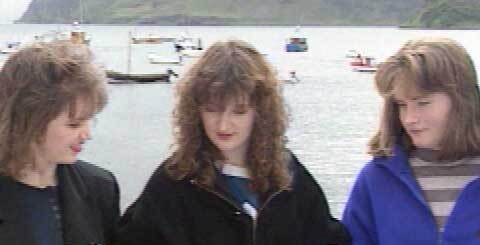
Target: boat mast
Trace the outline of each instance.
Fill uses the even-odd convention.
[[[130,74],[131,70],[131,47],[132,37],[132,33],[130,30],[128,33],[128,39],[127,56],[127,74]]]
[[[84,11],[83,0],[80,0],[80,24],[83,24],[84,22]]]

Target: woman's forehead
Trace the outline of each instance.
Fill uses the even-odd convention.
[[[91,119],[98,110],[97,105],[91,100],[86,99],[88,98],[77,98],[76,100],[72,101],[68,107],[66,109],[68,112],[70,118],[74,119],[83,120]]]
[[[232,104],[249,104],[250,102],[250,97],[248,94],[244,93],[245,94],[235,95],[231,95],[215,96],[211,96],[206,99],[208,100],[204,102],[207,104],[219,104],[223,105]]]
[[[408,99],[420,97],[424,96],[427,92],[427,91],[422,90],[412,76],[407,74],[399,74],[393,79],[392,83],[392,88],[391,93],[394,98],[399,98]]]

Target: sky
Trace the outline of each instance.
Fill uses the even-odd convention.
[[[15,20],[21,17],[21,16],[28,6],[28,4],[32,1],[30,0],[0,0],[0,24],[11,23]]]

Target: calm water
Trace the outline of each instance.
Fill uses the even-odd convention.
[[[374,91],[371,74],[354,73],[349,69],[345,55],[348,50],[355,49],[375,57],[380,61],[391,54],[410,38],[430,35],[451,37],[462,43],[469,51],[476,63],[480,65],[480,31],[437,31],[401,30],[394,28],[356,28],[310,27],[302,28],[302,32],[308,39],[311,50],[307,53],[283,53],[285,39],[294,32],[292,27],[173,27],[85,26],[86,31],[92,36],[91,46],[100,62],[110,69],[126,70],[128,32],[141,35],[150,33],[167,36],[177,36],[187,31],[193,36],[201,37],[205,46],[219,39],[238,38],[251,43],[267,56],[282,77],[294,69],[302,82],[295,84],[285,84],[283,91],[291,113],[291,123],[287,134],[289,138],[288,146],[297,154],[323,188],[331,205],[332,212],[339,217],[356,174],[369,157],[365,154],[366,144],[377,125],[380,99]],[[132,202],[139,194],[151,173],[161,161],[168,156],[172,141],[170,116],[173,104],[173,84],[142,84],[138,85],[109,85],[110,102],[104,112],[99,115],[94,130],[94,137],[80,157],[113,171],[120,182],[123,209]],[[47,30],[68,28],[67,26],[47,25],[0,25],[0,43],[10,40],[26,40]],[[132,70],[136,72],[153,71],[165,71],[165,66],[147,64],[148,47],[133,47]],[[193,60],[189,60],[186,66],[171,68],[181,73]],[[6,57],[0,55],[0,64]]]

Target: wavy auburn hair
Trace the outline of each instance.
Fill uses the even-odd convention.
[[[166,162],[168,174],[175,179],[191,178],[208,187],[213,187],[215,176],[214,161],[225,159],[219,150],[212,143],[207,136],[203,126],[200,114],[201,106],[211,102],[224,103],[230,99],[248,99],[249,105],[255,108],[256,113],[247,153],[246,163],[251,175],[254,190],[260,193],[264,193],[273,189],[286,188],[290,183],[291,179],[288,169],[284,141],[288,120],[283,100],[279,92],[279,82],[273,70],[263,56],[256,49],[246,42],[238,40],[230,40],[224,42],[220,41],[213,44],[186,74],[177,86],[177,103],[173,113],[174,121],[174,155]]]
[[[480,154],[480,98],[477,77],[473,61],[465,49],[455,41],[447,38],[422,38],[409,41],[395,54],[387,59],[379,68],[376,74],[375,79],[377,90],[384,100],[383,110],[379,129],[370,142],[369,153],[375,156],[391,156],[394,144],[400,144],[409,152],[415,147],[400,123],[398,106],[393,99],[393,93],[397,91],[407,93],[416,92],[423,94],[438,92],[446,93],[451,100],[452,104],[446,130],[440,143],[438,160],[453,160]]]
[[[62,112],[68,110],[69,116],[76,119],[86,119],[91,117],[105,106],[107,99],[104,74],[92,63],[92,55],[86,46],[73,44],[65,41],[56,41],[49,43],[36,43],[22,49],[8,58],[0,73],[0,174],[17,177],[25,167],[35,165],[35,158],[33,148],[35,144],[42,144],[48,124]],[[77,112],[76,104],[80,102],[86,106],[81,111]]]

